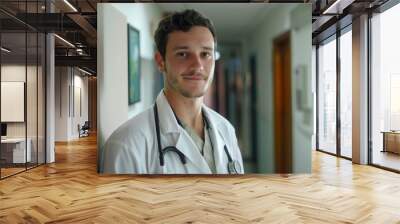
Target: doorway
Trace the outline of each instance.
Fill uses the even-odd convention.
[[[273,43],[273,63],[274,109],[274,126],[275,142],[274,146],[275,162],[275,173],[292,173],[292,124],[291,91],[291,66],[290,33],[287,32],[275,39]]]

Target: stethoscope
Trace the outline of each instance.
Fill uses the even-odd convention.
[[[159,120],[157,105],[155,102],[154,107],[154,114],[156,131],[158,147],[159,154],[160,166],[164,166],[165,164],[164,155],[168,152],[175,152],[179,157],[182,163],[182,164],[186,164],[186,158],[182,152],[174,146],[168,146],[164,148],[161,147],[160,133]],[[236,160],[233,160],[227,148],[226,144],[224,144],[224,150],[228,158],[228,164],[227,166],[229,174],[239,174],[241,169],[240,163]],[[206,124],[207,131],[208,130],[209,132],[210,126],[207,120],[204,115],[204,119]],[[183,127],[181,123],[174,113],[176,119],[179,125]],[[211,151],[214,151],[214,147],[211,139],[210,137],[211,146],[213,150]]]

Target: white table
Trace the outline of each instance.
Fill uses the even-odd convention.
[[[12,162],[15,163],[20,163],[31,162],[31,148],[32,142],[30,138],[27,138],[26,142],[28,143],[26,149],[26,155],[25,152],[25,138],[8,138],[4,139],[1,139],[2,149],[3,152],[3,147],[13,147],[12,150],[13,151],[12,155],[13,159]]]

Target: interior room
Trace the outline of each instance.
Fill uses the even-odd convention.
[[[204,98],[207,104],[240,129],[236,130],[248,173],[235,175],[116,175],[99,173],[102,156],[99,150],[111,133],[123,122],[151,105],[163,86],[163,80],[154,62],[155,45],[151,40],[157,21],[171,11],[190,8],[190,4],[153,1],[140,5],[132,1],[98,0],[1,0],[0,5],[0,116],[1,133],[0,156],[0,223],[83,223],[356,223],[400,223],[400,193],[400,104],[396,97],[400,92],[400,70],[396,53],[400,50],[400,33],[396,26],[400,20],[400,3],[396,0],[315,0],[219,1],[218,7],[209,1],[205,4],[196,3],[199,10],[211,17],[220,27],[221,47],[217,48],[220,59],[216,60],[214,85]],[[128,54],[133,52],[140,57],[134,62],[141,68],[133,79],[140,87],[130,96]],[[128,51],[128,34],[140,41],[140,51]],[[241,4],[248,5],[247,10],[233,12]],[[108,86],[112,86],[112,92],[103,91]],[[305,40],[309,41],[309,45],[298,44]],[[280,111],[290,110],[284,117]],[[306,7],[308,12],[295,9]]]
[[[352,143],[354,143],[354,131],[353,122],[359,122],[365,130],[363,134],[365,139],[370,142],[363,159],[371,165],[394,171],[399,171],[398,134],[398,106],[396,95],[398,90],[397,65],[393,58],[398,46],[394,38],[399,34],[393,27],[398,18],[399,6],[392,3],[392,7],[383,7],[379,10],[373,10],[369,13],[370,17],[369,35],[370,41],[363,43],[356,42],[354,36],[355,28],[349,17],[342,19],[341,27],[336,30],[326,31],[313,40],[314,44],[313,57],[316,62],[314,65],[317,90],[315,94],[319,97],[315,103],[318,112],[315,121],[318,125],[316,132],[316,150],[354,161],[352,157],[358,153],[353,151]],[[354,73],[360,68],[354,67],[356,53],[351,52],[360,44],[365,44],[366,51],[361,53],[365,55],[363,61],[367,66],[366,70],[368,74],[364,77],[355,77]],[[357,102],[352,102],[356,97],[358,89],[363,87],[360,100],[363,104],[364,114],[356,113],[351,109],[360,107]],[[364,82],[360,87],[357,82]]]
[[[44,67],[45,62],[44,43],[44,35],[32,29],[27,29],[26,32],[7,32],[1,34],[1,42],[2,46],[1,57],[1,138],[1,178],[6,177],[37,166],[45,162],[45,116],[44,112],[45,108],[45,80]]]

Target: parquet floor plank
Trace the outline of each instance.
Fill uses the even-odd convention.
[[[351,162],[318,152],[313,152],[313,173],[294,175],[249,175],[237,177],[177,176],[160,177],[127,175],[97,175],[96,170],[96,139],[92,136],[81,140],[56,144],[56,163],[42,166],[0,181],[0,223],[173,223],[375,223],[400,223],[400,175],[372,167],[353,164]]]

